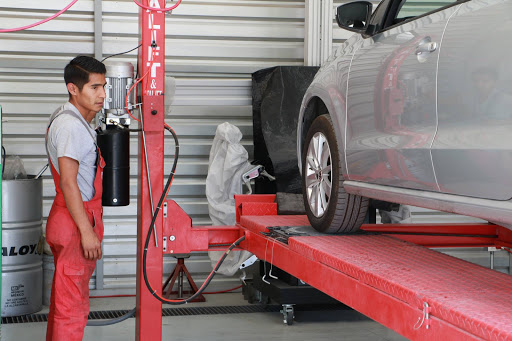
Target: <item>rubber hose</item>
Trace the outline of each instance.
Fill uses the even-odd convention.
[[[127,313],[117,318],[109,320],[103,321],[105,320],[90,320],[87,322],[87,326],[106,326],[116,324],[121,322],[129,318],[134,316],[136,311],[136,308],[134,308]]]

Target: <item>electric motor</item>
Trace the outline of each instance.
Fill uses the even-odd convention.
[[[132,64],[127,62],[112,62],[106,64],[106,84],[105,88],[106,98],[105,98],[103,111],[105,115],[105,123],[107,126],[112,125],[118,125],[129,126],[130,122],[130,117],[126,111],[127,106],[129,110],[133,108],[135,104],[134,98],[134,91],[132,91],[128,99],[128,105],[125,104],[126,96],[134,81],[134,68]]]

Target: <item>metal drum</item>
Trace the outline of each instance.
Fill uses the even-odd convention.
[[[2,180],[2,249],[1,316],[14,316],[38,312],[42,307],[42,256],[38,251],[38,244],[41,236],[42,218],[42,178],[35,180],[31,178],[24,180]]]

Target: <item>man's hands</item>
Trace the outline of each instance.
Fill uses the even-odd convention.
[[[94,260],[101,259],[102,255],[101,244],[94,230],[90,229],[84,229],[84,232],[81,232],[81,243],[83,250],[85,259]]]

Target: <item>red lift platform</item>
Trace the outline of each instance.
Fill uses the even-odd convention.
[[[296,234],[297,227],[307,230],[309,223],[306,216],[278,216],[273,195],[247,196],[236,196],[237,223],[247,238],[240,246],[256,255],[259,259],[267,261],[411,340],[512,340],[512,277],[429,249],[428,247],[488,247],[512,248],[512,231],[495,225],[487,224],[417,225],[365,225],[362,233],[355,235],[317,235],[310,227],[311,235]]]

